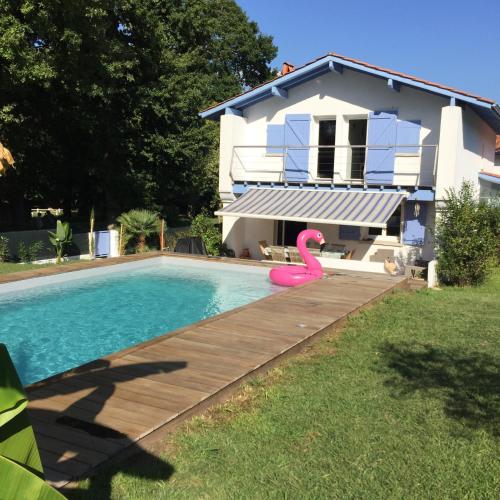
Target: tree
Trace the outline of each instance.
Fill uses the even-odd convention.
[[[9,203],[33,205],[63,206],[67,216],[73,208],[86,215],[94,203],[99,214],[106,212],[109,218],[133,206],[142,205],[171,216],[176,212],[198,212],[214,203],[217,183],[213,159],[218,140],[217,124],[199,119],[198,112],[208,105],[267,79],[272,75],[268,65],[276,53],[271,37],[263,35],[233,0],[127,0],[75,0],[69,3],[50,0],[0,0],[0,136],[7,147],[16,152],[16,172],[3,179]]]

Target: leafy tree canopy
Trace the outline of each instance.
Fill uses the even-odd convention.
[[[263,81],[272,75],[268,65],[277,53],[271,37],[262,34],[233,0],[74,0],[70,2],[55,0],[0,0],[0,138],[16,157],[16,173],[2,178],[1,197],[17,207],[23,199],[26,210],[31,205],[62,206],[68,212],[76,207],[84,214],[94,205],[111,217],[130,207],[145,206],[170,216],[179,211],[196,212],[213,203],[217,185],[217,125],[200,119],[197,112],[208,105]]]

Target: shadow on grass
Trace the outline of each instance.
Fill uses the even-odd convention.
[[[500,436],[500,359],[489,354],[480,352],[471,352],[464,349],[437,347],[431,345],[408,342],[404,343],[385,343],[380,350],[383,364],[383,372],[390,375],[385,384],[392,388],[394,397],[402,397],[418,391],[430,397],[442,400],[446,415],[472,429],[483,429],[495,436]]]
[[[107,419],[108,425],[103,425],[98,417],[121,383],[141,378],[148,375],[164,374],[183,369],[188,365],[185,361],[165,361],[130,364],[124,367],[114,366],[107,360],[99,360],[75,369],[66,377],[56,377],[36,385],[29,393],[29,398],[32,403],[29,413],[40,449],[43,464],[48,477],[57,479],[50,470],[51,466],[81,480],[89,479],[85,488],[64,488],[60,491],[70,499],[90,498],[94,500],[111,498],[113,476],[118,473],[156,481],[167,481],[174,472],[173,466],[142,448],[119,429],[127,426],[127,420],[136,425],[141,422],[140,408],[134,411],[131,406],[134,402],[134,393],[130,393],[128,402],[118,398],[114,404],[115,412],[120,404],[128,403],[127,409],[118,414],[120,420]],[[39,406],[40,401],[55,396],[66,396],[85,390],[87,395],[76,399],[63,409],[51,408],[51,404]],[[100,467],[96,474],[87,464],[89,460]],[[143,393],[158,398],[153,390],[144,387]],[[125,461],[120,463],[120,455]]]

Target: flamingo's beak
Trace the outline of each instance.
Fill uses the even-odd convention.
[[[325,239],[323,238],[322,237],[319,243],[321,245],[325,245],[326,243]]]

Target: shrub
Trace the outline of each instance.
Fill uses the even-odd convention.
[[[500,266],[500,196],[498,196],[485,202],[483,207],[485,219],[491,227],[496,244],[494,245],[495,249],[496,257],[496,264]]]
[[[192,236],[198,236],[202,238],[206,247],[208,255],[220,255],[220,251],[222,243],[222,236],[220,231],[214,224],[213,219],[204,214],[198,214],[193,220],[191,226],[191,232]]]
[[[146,238],[152,234],[159,232],[159,218],[157,213],[155,212],[144,209],[134,209],[120,215],[117,219],[118,222],[123,225],[125,232],[124,239],[127,240],[132,237],[137,238],[137,244],[136,249],[138,252],[142,252],[146,251]]]
[[[0,236],[0,262],[4,262],[8,259],[9,253],[8,242],[9,242],[8,238],[4,236]]]
[[[21,241],[18,247],[18,256],[20,261],[24,263],[30,263],[38,259],[39,254],[43,248],[43,241],[35,241],[28,245]]]
[[[478,285],[484,282],[495,260],[495,231],[498,235],[498,227],[495,228],[494,213],[488,204],[478,201],[473,186],[470,182],[464,182],[457,193],[454,189],[447,191],[447,197],[444,201],[444,206],[437,219],[436,230],[436,236],[439,278],[442,283],[461,286]]]

